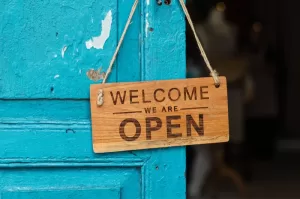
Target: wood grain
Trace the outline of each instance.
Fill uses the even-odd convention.
[[[176,146],[225,142],[229,140],[228,113],[227,92],[226,77],[220,77],[221,85],[218,89],[214,85],[213,78],[198,78],[179,80],[156,81],[146,82],[103,84],[91,85],[90,92],[91,113],[93,138],[93,148],[96,153],[112,152]],[[96,102],[98,93],[101,88],[104,94],[104,104],[98,107]]]

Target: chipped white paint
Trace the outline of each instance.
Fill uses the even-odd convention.
[[[109,38],[111,30],[112,20],[112,11],[110,10],[107,14],[104,20],[103,19],[101,23],[102,27],[102,30],[99,36],[95,37],[92,37],[90,40],[86,41],[86,47],[87,49],[91,49],[92,47],[98,49],[103,49],[105,43],[108,38]]]
[[[145,28],[146,38],[148,35],[149,23],[148,19],[149,13],[146,14],[145,24]],[[150,0],[146,0],[146,3],[149,7],[150,3]]]
[[[57,58],[57,54],[54,54],[53,57],[56,58]]]
[[[61,76],[57,74],[57,75],[54,76],[54,79],[56,79],[60,77]]]
[[[68,47],[66,46],[64,46],[61,51],[61,55],[63,59],[64,57],[64,55]]]
[[[146,38],[148,35],[149,22],[148,19],[149,13],[146,14],[145,28]]]

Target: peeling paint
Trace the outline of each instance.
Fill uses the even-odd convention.
[[[57,75],[54,76],[54,79],[56,79],[60,77],[61,76],[57,74]]]
[[[101,66],[98,70],[90,69],[89,72],[88,70],[86,74],[90,80],[96,81],[100,81],[99,80],[104,78],[106,73],[104,72],[102,72],[102,68]]]
[[[95,37],[92,37],[90,40],[86,41],[86,47],[87,49],[91,49],[92,47],[98,49],[103,49],[105,43],[108,38],[109,38],[111,30],[112,20],[112,11],[110,10],[107,14],[104,20],[103,19],[101,23],[102,27],[102,30],[99,36]]]
[[[151,4],[150,3],[150,0],[147,0],[147,5]]]
[[[0,186],[7,188],[0,198],[21,198],[25,199],[42,198],[77,198],[122,198],[181,199],[185,198],[186,180],[177,176],[182,176],[185,169],[185,147],[176,147],[169,149],[163,149],[117,153],[95,154],[90,143],[91,137],[89,90],[90,84],[102,84],[101,79],[96,82],[89,80],[85,73],[91,68],[97,70],[102,64],[104,73],[107,69],[115,46],[123,29],[120,25],[125,25],[133,1],[125,0],[111,1],[99,0],[76,1],[68,0],[28,0],[24,1],[10,0],[2,0],[0,6],[0,128],[1,177]],[[118,60],[120,67],[114,67],[108,82],[120,81],[124,82],[147,81],[154,79],[179,79],[185,77],[185,64],[184,21],[177,1],[173,0],[174,5],[157,7],[155,1],[151,1],[149,7],[146,1],[140,1],[128,33]],[[112,25],[110,35],[104,45],[104,49],[86,48],[86,41],[101,34],[101,21],[104,20],[109,10],[112,10]],[[145,39],[146,15],[149,11],[149,25],[147,41]],[[40,169],[28,169],[29,174],[21,171],[33,166]],[[73,188],[82,187],[84,183],[84,188],[77,191]],[[45,175],[40,183],[35,181]],[[103,99],[108,101],[109,92]],[[170,165],[165,171],[163,164]],[[96,181],[99,189],[93,187]],[[155,170],[155,165],[159,165],[159,170]],[[153,32],[149,31],[151,27],[155,28]],[[62,185],[59,191],[56,185]],[[179,41],[174,41],[175,34]],[[17,147],[25,149],[17,151]],[[158,181],[162,175],[164,180]],[[95,17],[92,24],[91,16]],[[59,174],[65,177],[62,180]],[[38,191],[30,191],[38,188]]]
[[[148,35],[149,22],[148,19],[149,13],[147,13],[146,16],[145,28],[146,38]]]
[[[64,46],[61,51],[61,55],[63,59],[64,57],[64,55],[68,47],[66,46]]]

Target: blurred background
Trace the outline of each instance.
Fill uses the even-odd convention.
[[[230,142],[225,144],[188,147],[187,152],[188,177],[187,190],[188,198],[253,198],[292,199],[300,198],[300,133],[298,129],[298,122],[300,125],[300,82],[300,54],[298,49],[300,30],[299,22],[300,16],[300,1],[258,0],[229,0],[225,1],[205,0],[187,0],[187,5],[196,27],[197,33],[203,44],[212,65],[221,75],[225,75],[228,80],[228,89],[230,128]],[[187,23],[187,77],[200,77],[209,75],[204,65],[194,38]]]

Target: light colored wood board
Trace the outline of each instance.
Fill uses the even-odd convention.
[[[224,142],[228,141],[229,137],[228,110],[226,77],[220,77],[221,85],[219,88],[215,88],[213,79],[209,77],[207,78],[198,78],[178,80],[124,83],[101,84],[91,85],[90,95],[93,141],[94,152],[98,153],[157,148]],[[98,107],[96,101],[100,89],[102,89],[104,94],[104,104]],[[146,113],[145,109],[149,110],[150,107],[152,113]],[[156,113],[152,112],[154,107],[156,107]]]

